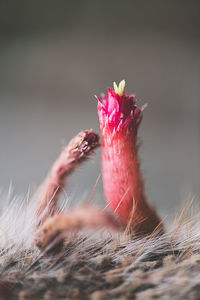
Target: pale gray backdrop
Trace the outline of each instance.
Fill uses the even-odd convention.
[[[157,205],[163,214],[170,212],[181,205],[189,194],[195,195],[198,202],[200,198],[200,76],[200,40],[199,36],[200,24],[200,1],[141,1],[93,1],[27,1],[0,1],[0,136],[1,140],[0,155],[0,185],[7,191],[11,178],[17,194],[25,193],[29,184],[33,186],[39,184],[63,145],[78,132],[82,129],[92,128],[99,131],[94,94],[100,95],[114,81],[126,79],[128,92],[137,94],[143,103],[148,103],[139,133],[143,143],[141,149],[142,168],[146,182],[147,193],[150,200]],[[74,175],[70,181],[67,190],[71,202],[86,199],[91,191],[100,172],[100,149],[97,155]],[[100,180],[96,190],[94,201],[103,203],[102,181]]]

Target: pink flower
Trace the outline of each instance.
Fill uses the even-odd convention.
[[[145,107],[145,105],[140,108],[138,108],[136,104],[138,100],[134,94],[128,96],[122,89],[120,90],[121,94],[117,93],[116,85],[114,82],[115,90],[108,89],[107,97],[103,96],[102,99],[97,98],[99,101],[98,106],[98,110],[101,129],[106,128],[104,127],[109,127],[110,130],[119,131],[123,130],[124,134],[128,129],[128,131],[132,130],[136,133],[138,127],[142,119],[142,112]],[[125,88],[125,81],[124,80],[119,84]]]
[[[134,232],[143,232],[147,233],[152,231],[160,222],[155,211],[147,204],[144,190],[144,186],[140,170],[138,155],[138,151],[137,134],[139,125],[142,119],[142,113],[145,107],[137,107],[138,100],[134,94],[128,96],[124,90],[125,82],[123,79],[118,86],[114,82],[114,90],[108,88],[107,97],[103,96],[101,100],[98,98],[98,110],[100,125],[102,136],[102,167],[104,190],[106,198],[111,208],[118,216],[121,221],[125,225],[130,225],[131,230],[134,229]]]

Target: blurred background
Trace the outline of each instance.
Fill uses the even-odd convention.
[[[120,1],[114,0],[54,1],[0,0],[0,136],[1,140],[0,153],[0,184],[5,192],[8,188],[11,180],[16,193],[25,194],[30,183],[33,188],[41,182],[62,147],[80,130],[92,128],[99,132],[99,127],[94,94],[99,95],[112,85],[113,81],[127,80],[127,93],[135,93],[141,100],[141,104],[148,103],[139,132],[142,143],[140,156],[149,200],[156,205],[163,214],[172,212],[176,207],[180,207],[189,195],[195,196],[198,202],[200,197],[200,2],[195,0],[165,1],[156,0]],[[71,202],[87,200],[101,171],[101,154],[99,149],[96,156],[79,169],[71,178],[66,190]],[[102,180],[100,179],[95,192],[94,201],[104,204],[103,196]]]

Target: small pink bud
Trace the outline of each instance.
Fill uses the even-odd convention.
[[[152,232],[156,226],[161,222],[154,210],[147,204],[144,192],[144,186],[140,171],[138,152],[137,132],[142,119],[142,112],[145,107],[137,108],[137,100],[135,95],[127,95],[124,90],[125,84],[124,79],[118,86],[114,82],[114,90],[108,88],[107,97],[103,96],[99,101],[98,106],[98,110],[102,140],[102,167],[104,190],[106,198],[111,208],[118,216],[124,225],[130,225],[130,229],[137,233],[141,232],[146,233]]]

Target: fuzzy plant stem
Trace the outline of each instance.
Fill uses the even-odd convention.
[[[96,230],[101,228],[105,228],[114,231],[120,231],[121,227],[114,216],[108,212],[104,210],[97,208],[87,207],[83,207],[78,209],[73,210],[48,218],[45,222],[41,229],[38,233],[36,237],[36,244],[39,249],[44,251],[47,253],[51,253],[53,249],[54,252],[62,248],[65,236],[71,232],[77,233],[82,230],[87,229],[91,229]]]
[[[70,142],[63,150],[58,158],[54,163],[49,173],[36,194],[36,198],[38,210],[37,214],[38,216],[38,225],[43,224],[46,219],[51,216],[55,215],[58,211],[57,203],[58,197],[64,186],[67,178],[82,162],[86,161],[93,152],[93,150],[99,146],[99,139],[98,135],[91,130],[87,130],[81,132],[74,137]]]
[[[138,155],[138,142],[137,137],[138,127],[142,119],[142,113],[144,106],[140,108],[136,107],[137,100],[133,94],[129,96],[124,92],[125,83],[124,79],[118,86],[114,82],[114,90],[108,89],[107,97],[103,96],[98,103],[98,110],[102,140],[102,167],[104,190],[105,195],[109,205],[127,229],[135,234],[147,234],[152,232],[160,223],[160,219],[155,211],[147,202],[144,190],[144,185],[140,170],[140,165]]]

